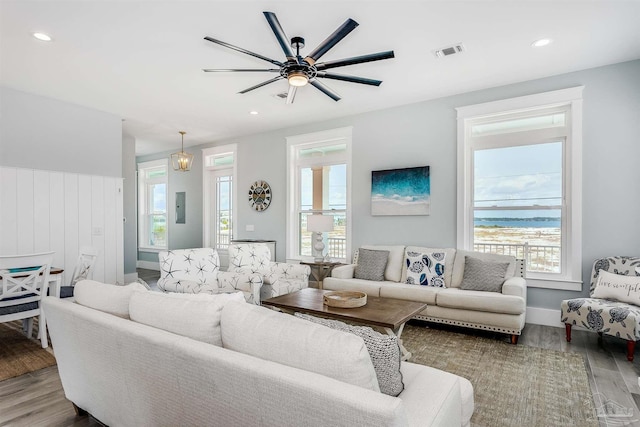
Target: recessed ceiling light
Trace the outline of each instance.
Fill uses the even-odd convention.
[[[257,115],[259,114],[258,111],[250,111],[249,114],[252,115]]]
[[[32,35],[37,39],[43,41],[51,41],[52,39],[50,36],[44,33],[38,32],[36,32]]]
[[[547,38],[543,38],[535,41],[530,45],[533,47],[541,47],[549,45],[552,41],[552,40]]]

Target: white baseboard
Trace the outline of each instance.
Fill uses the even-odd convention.
[[[159,262],[145,261],[138,260],[136,263],[136,267],[139,268],[149,269],[151,270],[160,271],[160,267]]]
[[[547,309],[543,308],[535,307],[529,307],[528,305],[526,312],[526,323],[564,328],[564,325],[561,321],[561,314],[560,310]]]
[[[124,277],[125,284],[130,284],[128,283],[136,282],[138,278],[138,276],[137,272],[135,273],[133,273],[125,274]]]

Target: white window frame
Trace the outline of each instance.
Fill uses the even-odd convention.
[[[457,233],[457,247],[472,250],[474,226],[473,217],[473,139],[471,135],[471,126],[481,120],[502,115],[525,114],[534,110],[552,109],[558,107],[566,107],[570,110],[567,119],[567,134],[564,138],[563,193],[564,217],[562,223],[562,247],[564,262],[562,274],[543,273],[539,274],[531,273],[527,279],[527,286],[532,287],[580,291],[582,287],[582,107],[583,86],[573,88],[473,105],[456,108],[458,121],[458,144]],[[554,138],[554,128],[542,129],[538,134],[540,138]],[[497,144],[504,147],[519,144],[516,142]],[[516,134],[511,132],[507,137]],[[494,140],[500,140],[498,135]]]
[[[299,255],[299,224],[298,219],[300,202],[300,186],[298,169],[306,167],[317,166],[327,166],[335,164],[346,164],[346,184],[347,188],[346,197],[346,258],[341,260],[348,263],[351,258],[352,224],[351,217],[352,147],[352,127],[344,127],[318,132],[286,137],[287,145],[287,208],[286,231],[286,260],[299,261],[308,258]],[[316,158],[297,159],[296,154],[299,149],[334,145],[338,143],[346,143],[346,154],[329,155]]]
[[[138,240],[139,244],[138,249],[145,252],[159,252],[168,249],[169,235],[169,203],[168,196],[169,192],[168,183],[168,176],[169,172],[167,159],[161,159],[152,161],[142,162],[137,164],[138,178]],[[167,245],[156,245],[152,246],[142,243],[150,241],[149,236],[146,235],[148,228],[149,213],[147,211],[149,206],[150,198],[147,189],[149,184],[158,184],[164,182],[166,190],[165,198],[167,202],[166,217],[166,239]],[[146,170],[160,168],[162,167],[166,170],[164,177],[150,179],[146,179]]]
[[[237,219],[237,144],[229,144],[208,148],[202,149],[203,169],[203,239],[204,247],[214,247],[214,242],[211,241],[211,220],[212,216],[211,183],[211,172],[221,170],[230,169],[232,178],[232,212],[231,219],[232,233],[236,233]],[[221,157],[228,154],[233,154],[233,163],[228,165],[208,166],[208,160],[216,157]],[[232,235],[229,240],[233,240],[234,236]]]

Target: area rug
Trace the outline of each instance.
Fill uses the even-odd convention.
[[[402,337],[405,347],[413,354],[410,362],[421,364],[440,369],[467,378],[474,386],[475,410],[471,422],[474,427],[529,426],[599,426],[583,358],[580,354],[555,351],[519,345],[513,345],[492,339],[420,326],[406,325]]]
[[[21,333],[22,322],[0,323],[0,381],[8,379],[57,364],[55,358],[48,350],[42,348],[39,340],[30,339]],[[38,332],[34,330],[34,336]]]

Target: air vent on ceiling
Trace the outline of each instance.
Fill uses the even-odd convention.
[[[434,52],[435,56],[439,58],[456,54],[461,53],[464,51],[464,47],[461,42],[452,46],[450,46],[439,49]]]
[[[274,97],[282,99],[286,99],[288,97],[288,93],[286,92],[282,92],[284,93],[278,93],[273,95]]]

